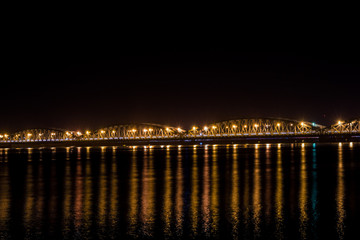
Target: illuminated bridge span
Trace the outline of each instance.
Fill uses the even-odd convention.
[[[97,130],[92,134],[88,130],[85,134],[83,138],[91,140],[103,139],[107,140],[108,139],[151,139],[173,138],[180,137],[185,131],[179,128],[177,129],[173,127],[166,126],[157,124],[144,123],[146,124],[119,125],[115,125]]]
[[[360,132],[360,118],[348,121],[340,121],[333,125],[327,127],[315,123],[285,119],[275,118],[242,118],[242,119],[223,121],[210,124],[203,126],[195,126],[188,130],[163,125],[146,123],[142,124],[115,125],[93,131],[88,130],[83,132],[60,129],[29,129],[16,132],[12,134],[4,133],[0,134],[0,142],[3,146],[7,144],[18,143],[43,142],[84,142],[113,141],[122,142],[127,144],[132,141],[141,144],[141,141],[148,143],[171,140],[191,141],[195,141],[203,139],[230,139],[234,140],[239,139],[257,139],[269,137],[275,138],[280,137],[284,138],[321,137],[327,136],[329,137],[349,135],[356,135],[359,140]]]
[[[338,121],[337,123],[330,126],[324,129],[323,132],[325,134],[349,134],[356,134],[360,133],[360,118],[359,118],[357,119],[356,119],[348,121]]]
[[[319,133],[325,126],[320,125],[313,123],[307,122],[303,122],[292,120],[284,119],[262,118],[255,118],[251,119],[245,118],[234,120],[224,121],[211,124],[200,129],[196,127],[194,127],[189,131],[188,136],[191,137],[205,137],[209,136],[214,137],[241,136],[248,136],[271,135],[311,135]]]

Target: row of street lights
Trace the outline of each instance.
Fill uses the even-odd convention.
[[[70,137],[74,136],[76,137],[80,137],[85,135],[85,137],[90,137],[92,133],[88,130],[86,130],[84,135],[81,131],[72,132],[68,131],[65,132],[66,136],[70,138]],[[4,134],[0,134],[0,140],[7,140],[10,136],[9,134],[5,133]],[[214,130],[218,127],[214,125],[209,128],[208,126],[204,126],[203,130],[206,132],[212,129]],[[144,128],[142,131],[146,134],[150,134],[154,131],[153,130],[152,128]],[[33,133],[27,133],[27,138],[30,139],[33,137]],[[185,132],[185,130],[184,130],[179,127],[179,128],[175,129],[180,133]],[[200,127],[194,126],[192,128],[193,131],[197,131]],[[137,129],[132,129],[128,131],[134,133],[138,131]],[[345,122],[340,120],[336,124],[341,125]],[[232,125],[232,128],[235,129],[242,126]],[[303,121],[299,125],[303,126],[301,127],[307,126]],[[104,130],[100,130],[100,134],[104,134],[107,132]],[[53,132],[50,134],[52,138],[57,134]],[[164,129],[168,132],[173,131],[168,128],[168,127]],[[258,129],[259,125],[260,124],[255,124],[253,126]],[[281,123],[277,123],[276,126],[279,127],[281,126]],[[243,128],[248,128],[248,126],[243,124]],[[43,136],[43,133],[39,133],[39,137]],[[114,129],[112,132],[114,135],[116,132]],[[293,124],[289,125],[293,127]],[[228,128],[230,127],[225,127]]]

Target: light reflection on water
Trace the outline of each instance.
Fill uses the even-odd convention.
[[[305,146],[303,143],[301,147],[300,172],[300,186],[299,199],[300,221],[300,228],[301,236],[304,240],[305,239],[307,238],[308,216],[308,183],[307,170],[306,151]]]
[[[0,149],[0,238],[26,239],[39,238],[61,239],[66,238],[102,239],[122,237],[131,238],[217,238],[312,239],[333,238],[344,239],[357,232],[359,210],[355,204],[349,204],[348,191],[359,200],[360,191],[354,187],[359,180],[359,174],[352,174],[360,169],[360,146],[357,142],[327,145],[315,144],[222,145],[169,147],[163,148],[134,148],[128,149],[104,147],[98,148],[32,149]]]
[[[337,231],[339,239],[343,239],[344,237],[344,221],[346,214],[344,203],[345,199],[344,174],[344,165],[343,152],[343,148],[342,143],[338,143],[338,158],[337,183],[336,198],[337,218]]]
[[[275,215],[276,223],[276,238],[278,239],[282,239],[284,238],[283,231],[284,224],[283,207],[284,203],[283,202],[283,173],[281,149],[281,146],[278,146],[277,152],[276,173],[276,181],[275,202],[275,207],[276,217]]]

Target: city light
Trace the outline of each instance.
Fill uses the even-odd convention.
[[[277,123],[277,125],[279,128],[281,124],[279,123]]]
[[[237,126],[235,125],[232,126],[233,128],[237,128]]]
[[[206,131],[208,131],[208,127],[205,126],[204,129]]]

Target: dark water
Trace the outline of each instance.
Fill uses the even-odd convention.
[[[167,239],[179,238],[278,239],[359,239],[360,219],[360,143],[320,145],[310,144],[255,145],[188,147],[154,148],[150,149],[98,148],[38,149],[2,149],[0,160],[0,239],[111,239],[138,238]]]

